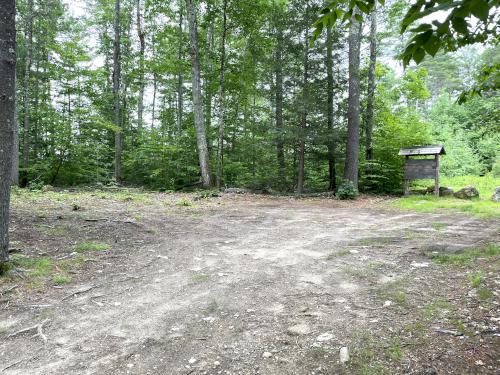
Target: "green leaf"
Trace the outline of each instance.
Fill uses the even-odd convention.
[[[417,27],[409,30],[409,31],[414,32],[420,32],[430,30],[432,29],[432,26],[429,24],[422,24]]]
[[[364,2],[360,1],[356,1],[356,4],[357,6],[363,13],[368,14],[369,12],[369,10],[367,6]]]
[[[414,51],[413,56],[414,61],[418,64],[424,59],[425,55],[425,51],[423,48],[419,48]]]
[[[363,17],[359,14],[355,14],[355,19],[360,22],[363,22]]]
[[[461,34],[466,35],[469,33],[468,30],[468,25],[464,18],[454,17],[456,18],[452,18],[451,20],[453,27],[457,32]]]
[[[486,22],[489,14],[490,7],[486,1],[484,0],[472,0],[470,6],[471,11],[474,16],[483,21]]]
[[[436,35],[432,34],[428,41],[424,44],[424,48],[427,53],[432,56],[435,56],[441,46],[441,42],[439,38]]]

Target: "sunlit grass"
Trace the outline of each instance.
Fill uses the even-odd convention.
[[[468,249],[455,253],[447,253],[441,252],[426,254],[431,258],[434,263],[445,265],[451,265],[460,266],[469,264],[475,260],[482,257],[492,257],[500,255],[500,246],[495,244],[490,244],[484,247]]]

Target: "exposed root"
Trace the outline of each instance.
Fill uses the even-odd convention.
[[[10,338],[30,331],[35,330],[36,330],[36,334],[35,334],[31,337],[40,337],[44,342],[45,343],[47,342],[47,338],[45,334],[43,332],[43,326],[51,320],[49,319],[45,319],[44,321],[36,325],[22,329],[13,333],[8,335],[7,338]]]

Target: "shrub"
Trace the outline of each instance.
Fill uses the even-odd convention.
[[[336,195],[337,198],[343,200],[350,199],[354,199],[358,194],[358,192],[354,185],[351,181],[347,180],[344,180],[340,185],[337,190]]]

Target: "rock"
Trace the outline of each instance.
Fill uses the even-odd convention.
[[[50,185],[44,185],[42,188],[42,192],[47,192],[54,191],[54,187]]]
[[[479,193],[477,189],[473,186],[467,186],[463,188],[454,193],[454,197],[461,199],[468,199],[477,198],[479,197]]]
[[[346,363],[348,362],[350,358],[349,356],[349,352],[347,347],[342,347],[340,350],[339,354],[340,356],[340,362],[342,363]]]
[[[440,187],[439,190],[439,196],[452,196],[454,193],[453,189],[446,187]]]
[[[386,300],[383,305],[383,307],[388,307],[392,305],[392,301],[388,300]]]
[[[243,194],[252,192],[248,189],[242,188],[227,188],[224,191],[224,193]]]
[[[500,187],[496,187],[493,194],[492,199],[492,201],[499,203],[500,203]]]
[[[427,262],[421,262],[423,263],[416,262],[412,262],[411,265],[411,267],[418,268],[425,268],[429,267],[429,263]]]
[[[306,335],[310,333],[311,331],[310,327],[306,324],[304,323],[301,323],[297,324],[288,328],[287,331],[288,334],[294,336]]]
[[[333,339],[333,335],[330,333],[324,333],[320,335],[316,338],[316,341],[321,342],[329,341],[329,340]]]
[[[197,362],[196,358],[192,357],[191,357],[188,362],[190,363],[188,364],[193,364]]]
[[[263,353],[262,357],[264,358],[268,358],[272,357],[272,353],[267,351]]]

